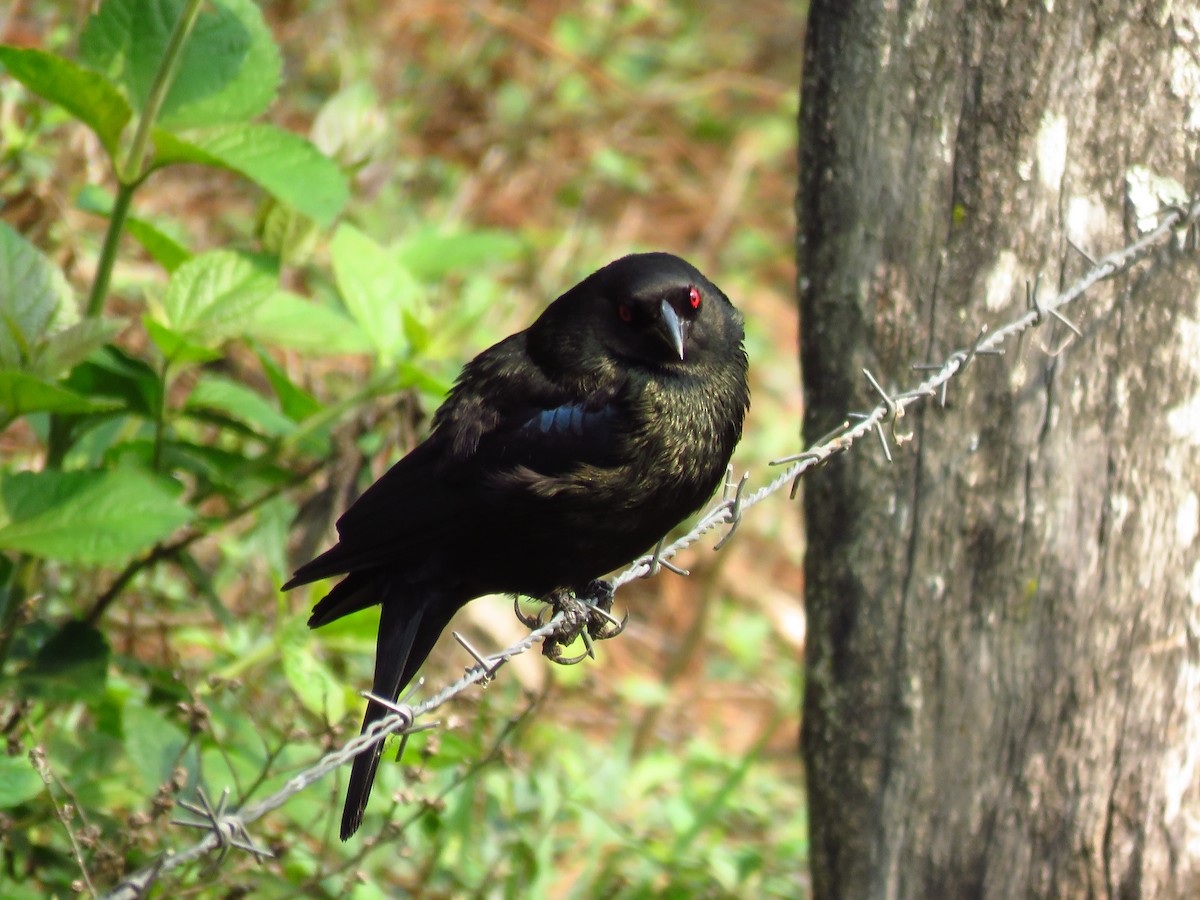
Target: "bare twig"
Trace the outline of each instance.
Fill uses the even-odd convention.
[[[85,888],[90,897],[97,897],[97,892],[89,876],[80,844],[71,821],[72,804],[60,805],[54,797],[54,785],[56,780],[46,759],[45,749],[39,746],[32,749],[29,754],[30,760],[45,786],[56,814],[68,835],[74,858],[80,870],[82,878],[81,890]]]

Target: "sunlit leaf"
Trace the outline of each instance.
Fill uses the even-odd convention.
[[[77,414],[107,411],[119,407],[118,403],[105,399],[85,396],[28,373],[0,369],[0,428],[6,419],[35,412],[51,412],[63,414]]]
[[[338,722],[345,715],[344,690],[340,682],[329,669],[314,653],[309,630],[300,619],[278,630],[282,665],[289,684],[300,701],[309,712],[330,722]]]
[[[276,288],[277,276],[272,264],[265,259],[231,251],[217,250],[194,257],[179,267],[172,275],[162,298],[161,323],[185,340],[200,346],[214,346],[231,337],[240,335],[256,309]]]
[[[403,312],[405,304],[416,304],[421,301],[422,289],[415,279],[399,262],[395,253],[388,250],[351,225],[341,224],[335,233],[331,247],[333,267],[338,289],[348,310],[374,345],[379,356],[390,361],[401,355],[407,347]]]
[[[272,346],[294,349],[317,355],[338,355],[372,352],[372,342],[358,323],[332,308],[285,291],[275,291],[257,307],[246,327],[246,333]]]
[[[170,779],[174,770],[180,763],[180,755],[187,743],[187,736],[180,727],[166,717],[158,708],[140,703],[132,702],[125,705],[121,714],[125,753],[132,766],[133,775],[142,794],[150,795],[161,785]]]
[[[206,374],[199,379],[188,398],[185,408],[192,411],[201,410],[215,410],[244,424],[254,433],[272,437],[284,435],[294,431],[295,423],[272,405],[268,400],[245,385],[224,377]]]
[[[309,392],[291,380],[286,371],[266,352],[261,348],[256,348],[257,354],[267,378],[279,401],[281,409],[292,421],[301,422],[322,409],[320,402]]]
[[[175,129],[222,124],[253,118],[267,109],[277,93],[281,70],[281,56],[257,4],[249,0],[210,0],[204,7],[186,43],[156,124]],[[172,32],[188,0],[105,0],[98,12],[90,17],[81,38],[81,53],[86,64],[105,72],[125,89],[136,109],[144,109]]]
[[[24,754],[16,756],[0,756],[0,809],[9,809],[34,798],[41,792],[44,786],[41,778],[34,769],[29,759]]]
[[[159,129],[153,133],[157,152],[155,164],[194,163],[223,168],[240,174],[254,182],[280,201],[315,220],[323,227],[329,226],[349,197],[349,184],[336,164],[305,139],[293,133],[269,124],[240,124],[189,132],[185,135],[178,135]]]
[[[83,319],[46,337],[36,349],[32,367],[33,371],[43,376],[52,377],[64,373],[87,358],[92,352],[109,341],[127,324],[126,320],[114,317],[102,319]]]
[[[146,316],[142,321],[148,335],[165,359],[173,363],[202,363],[217,360],[222,355],[220,350],[190,340],[184,335]]]
[[[448,233],[433,229],[422,229],[411,233],[399,242],[396,248],[397,258],[415,277],[427,281],[437,281],[449,274],[471,275],[483,266],[494,265],[518,259],[526,249],[525,242],[515,234],[497,230],[479,230]]]
[[[27,241],[5,223],[0,222],[0,368],[22,368],[31,363],[35,346],[55,327],[65,326],[76,318],[73,294],[60,270]]]
[[[287,204],[275,202],[270,204],[261,225],[261,238],[263,250],[278,257],[283,264],[298,265],[309,259],[317,245],[321,233],[313,219],[298,212]]]
[[[7,473],[0,482],[0,549],[18,550],[35,556],[76,563],[108,563],[121,561],[166,537],[192,517],[191,511],[179,503],[179,488],[173,481],[130,468],[105,471],[58,471]]]
[[[100,73],[86,69],[66,59],[42,50],[0,46],[0,61],[7,73],[43,98],[62,107],[94,131],[111,158],[116,159],[120,135],[133,114],[128,104],[116,88]]]

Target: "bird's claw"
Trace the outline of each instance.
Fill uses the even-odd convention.
[[[594,659],[594,656],[589,649],[582,653],[572,657],[566,657],[562,655],[564,645],[557,642],[546,642],[543,647],[543,655],[552,662],[560,665],[567,666],[575,665],[581,662],[590,656]]]
[[[543,655],[560,665],[574,665],[586,658],[595,658],[593,641],[611,639],[624,631],[628,620],[628,614],[619,621],[611,613],[613,602],[613,589],[610,583],[602,580],[594,580],[576,595],[566,591],[557,591],[547,597],[546,601],[556,613],[565,613],[564,622],[558,633],[547,638],[543,644]],[[572,643],[580,637],[585,645],[585,652],[574,657],[563,657],[562,649]],[[525,622],[525,617],[518,612],[518,616]]]
[[[614,591],[611,583],[603,580],[593,580],[585,588],[581,602],[587,607],[588,617],[586,635],[594,640],[606,640],[614,638],[624,631],[628,622],[628,611],[620,621],[612,613],[614,598]]]
[[[520,596],[514,596],[514,614],[523,626],[532,630],[538,628],[543,624],[541,612],[535,615],[528,615],[522,612],[520,605]]]
[[[609,640],[621,634],[626,628],[629,617],[628,611],[619,621],[611,612],[613,604],[613,591],[610,583],[602,581],[595,581],[589,584],[589,596],[593,599],[589,606],[589,620],[587,632],[594,640]],[[590,591],[596,585],[595,592]]]

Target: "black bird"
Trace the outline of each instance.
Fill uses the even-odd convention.
[[[599,270],[555,300],[530,327],[495,344],[468,363],[432,421],[432,434],[368,488],[337,522],[338,544],[299,568],[282,590],[333,576],[346,576],[315,606],[308,624],[314,628],[378,603],[382,604],[373,692],[393,700],[413,678],[455,612],[473,598],[494,592],[542,598],[558,591],[580,591],[593,580],[635,559],[708,499],[722,479],[749,405],[742,318],[726,296],[687,261],[663,252],[625,256]],[[340,831],[343,841],[359,828],[382,749],[381,744],[354,759]],[[362,728],[387,714],[385,707],[369,701]]]

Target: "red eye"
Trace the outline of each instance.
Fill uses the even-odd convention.
[[[628,323],[632,322],[633,318],[633,313],[631,308],[626,304],[621,304],[618,308],[618,314],[622,321]]]
[[[690,304],[693,309],[699,309],[701,302],[701,295],[697,288],[693,286],[690,288],[689,295],[689,300]]]

